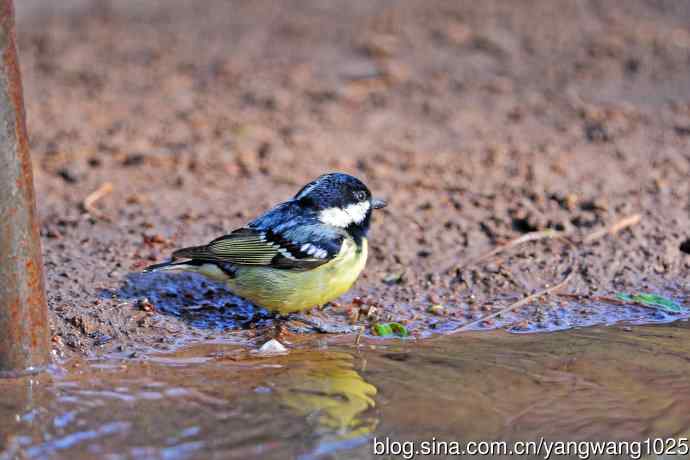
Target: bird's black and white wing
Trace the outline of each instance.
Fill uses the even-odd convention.
[[[329,261],[339,253],[344,236],[336,230],[328,228],[308,216],[293,214],[290,209],[282,209],[280,207],[252,222],[246,227],[236,230],[229,234],[218,238],[206,245],[181,249],[173,253],[173,259],[187,258],[192,260],[255,266],[268,266],[276,268],[296,270],[308,270],[319,266]]]

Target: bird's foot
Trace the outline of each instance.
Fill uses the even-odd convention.
[[[330,324],[320,319],[312,318],[308,318],[298,315],[290,315],[288,319],[300,322],[321,333],[334,334],[350,334],[358,332],[361,326],[349,325],[340,325]]]
[[[286,333],[288,333],[288,329],[286,324],[284,320],[280,318],[277,318],[274,323],[273,334],[274,339],[281,341],[284,340]]]

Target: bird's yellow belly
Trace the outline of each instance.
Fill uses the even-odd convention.
[[[238,267],[236,276],[226,282],[233,292],[257,305],[282,314],[300,311],[331,301],[348,291],[357,279],[365,265],[368,251],[366,238],[359,249],[352,240],[346,239],[343,244],[340,253],[331,261],[314,269],[302,272],[298,272],[265,267]]]

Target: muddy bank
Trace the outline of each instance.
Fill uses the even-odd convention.
[[[569,269],[576,273],[562,292],[584,294],[580,301],[550,297],[480,327],[530,331],[618,321],[667,321],[677,318],[649,309],[606,305],[586,300],[619,292],[657,292],[687,303],[690,262],[690,104],[688,7],[681,3],[631,1],[622,6],[539,1],[518,7],[509,3],[398,2],[389,6],[364,2],[226,2],[210,0],[202,8],[183,2],[75,2],[69,9],[28,8],[20,14],[19,39],[42,228],[54,346],[58,354],[106,350],[136,353],[148,348],[165,349],[191,339],[250,340],[255,332],[240,327],[254,309],[217,286],[196,278],[147,279],[137,274],[141,267],[165,257],[175,247],[204,242],[239,225],[298,190],[302,184],[325,171],[344,170],[361,177],[391,205],[374,219],[369,267],[350,294],[319,314],[346,324],[354,295],[377,307],[381,317],[405,321],[416,335],[451,330],[560,280]],[[473,267],[462,264],[503,243],[530,232],[548,229],[568,232],[576,242],[633,214],[641,215],[640,223],[576,248],[554,239],[529,243]],[[108,182],[113,188],[85,213],[84,199]],[[436,303],[446,307],[441,317],[427,311]]]

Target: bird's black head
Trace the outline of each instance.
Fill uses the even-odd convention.
[[[382,200],[372,198],[371,193],[364,183],[350,175],[342,173],[329,173],[319,177],[302,188],[294,197],[305,208],[313,209],[324,224],[330,225],[347,229],[354,236],[364,236],[369,228],[372,210],[385,207],[386,203]]]

